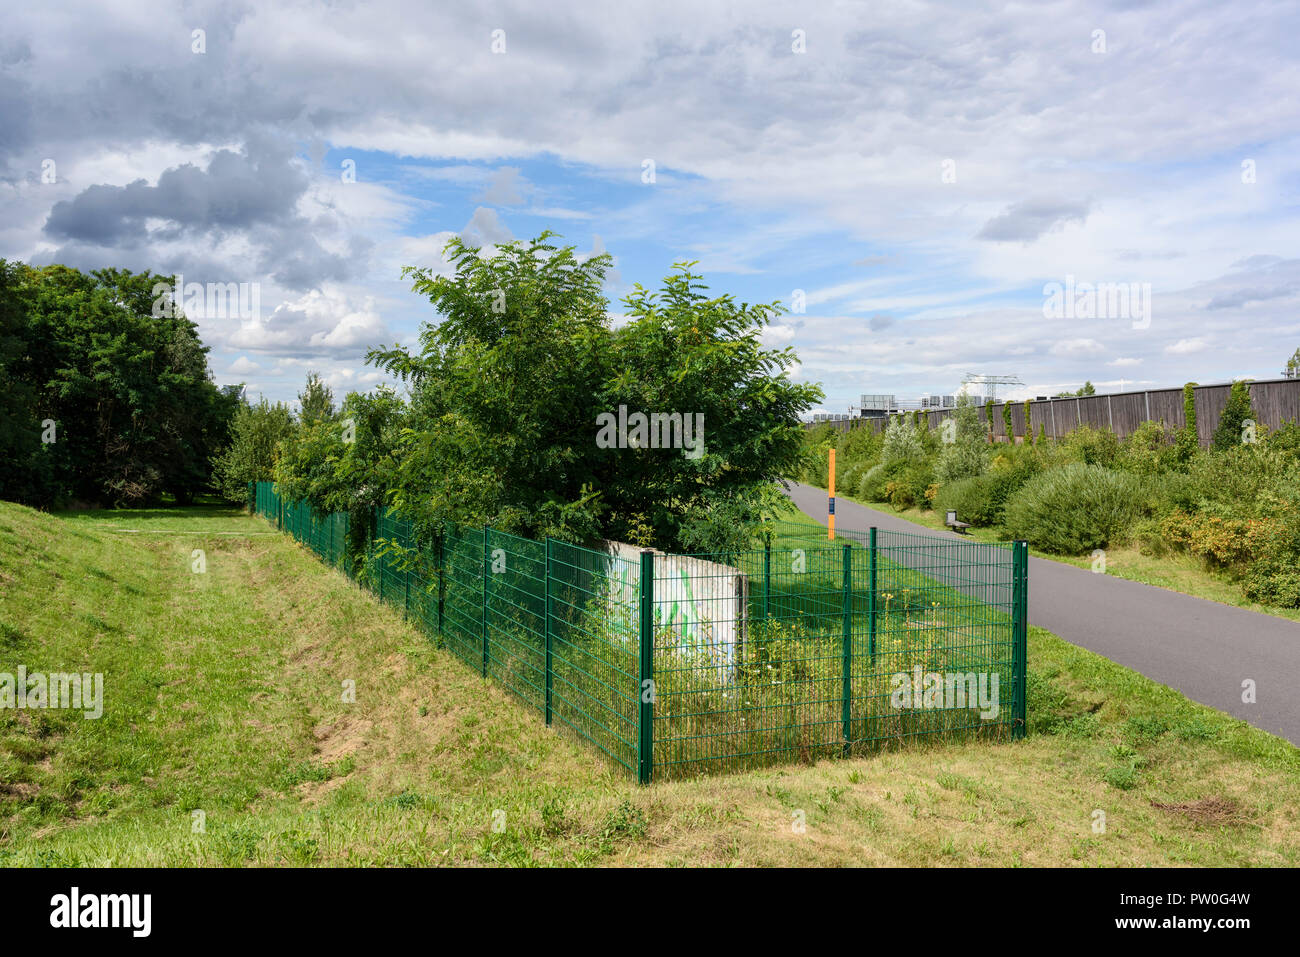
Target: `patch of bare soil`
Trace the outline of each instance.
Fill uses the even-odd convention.
[[[1240,808],[1238,802],[1234,799],[1212,796],[1190,802],[1170,803],[1151,802],[1154,808],[1168,812],[1180,814],[1197,824],[1215,826],[1237,823],[1240,816]]]

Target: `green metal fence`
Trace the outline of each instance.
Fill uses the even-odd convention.
[[[417,543],[410,524],[390,511],[378,512],[366,563],[365,585],[414,619],[466,664],[497,682],[553,724],[566,727],[643,781],[870,751],[910,739],[956,736],[1023,736],[1026,716],[1027,550],[1024,543],[983,544],[873,529],[866,533],[840,532],[832,543],[819,526],[775,523],[761,547],[727,554],[669,555],[614,545],[600,551],[550,539],[540,542],[491,529],[446,527],[432,542]],[[283,504],[270,482],[249,490],[254,509],[349,574],[347,515],[315,516],[305,504]]]

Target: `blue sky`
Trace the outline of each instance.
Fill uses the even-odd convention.
[[[1020,375],[1014,398],[1096,383],[1103,391],[1275,375],[1300,343],[1299,67],[1292,48],[1300,17],[1291,4],[827,4],[797,10],[781,4],[496,4],[438,7],[407,3],[50,5],[10,12],[0,52],[0,257],[183,273],[188,281],[258,283],[260,318],[197,315],[216,378],[280,400],[294,397],[308,369],[321,371],[340,393],[382,381],[361,359],[369,346],[414,341],[421,322],[438,318],[399,278],[403,264],[443,267],[439,250],[454,235],[487,245],[552,229],[582,252],[607,251],[616,259],[607,290],[614,316],[632,283],[655,285],[678,260],[696,260],[711,287],[749,301],[805,302],[767,330],[767,342],[797,350],[800,377],[824,384],[827,410],[842,411],[863,392],[954,393],[966,372]],[[1150,286],[1150,320],[1046,318],[1044,285],[1065,280]]]

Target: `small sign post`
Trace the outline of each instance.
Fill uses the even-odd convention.
[[[828,539],[834,541],[835,517],[835,448],[831,447],[829,451],[828,516]]]

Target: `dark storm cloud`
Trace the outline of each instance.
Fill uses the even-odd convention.
[[[294,206],[307,187],[306,173],[292,164],[287,153],[253,155],[222,150],[214,154],[206,170],[190,164],[166,170],[152,187],[142,179],[124,186],[92,185],[71,200],[54,205],[43,231],[53,239],[101,243],[130,242],[132,237],[144,239],[149,218],[166,221],[163,232],[218,231],[238,230],[265,223],[286,223],[294,217]]]
[[[32,139],[33,118],[30,97],[30,86],[0,70],[0,181],[16,174],[9,168],[10,158],[28,147]]]
[[[155,249],[172,240],[195,240],[199,245],[224,235],[241,234],[258,253],[258,269],[288,289],[305,290],[329,280],[344,281],[362,272],[373,242],[340,235],[340,223],[331,216],[309,220],[296,210],[310,183],[307,174],[285,145],[258,138],[242,152],[216,151],[205,169],[189,163],[163,171],[155,187],[140,179],[125,186],[99,184],[88,187],[72,199],[55,204],[44,226],[44,235],[64,244],[53,261],[98,264],[112,259],[112,250]],[[338,236],[346,245],[346,252],[328,251],[315,237]],[[191,273],[194,264],[183,258],[174,267]]]

